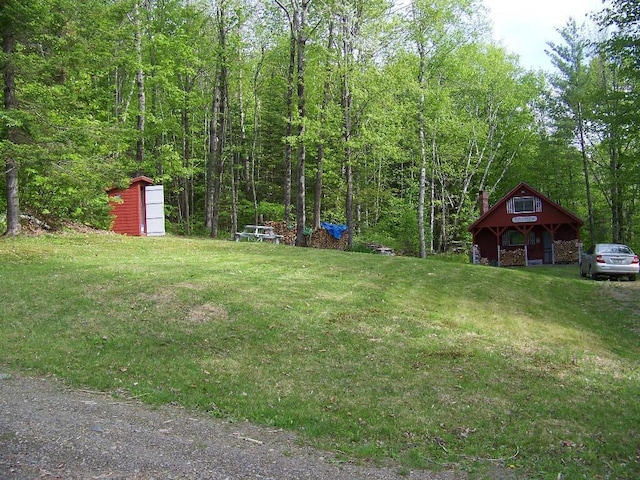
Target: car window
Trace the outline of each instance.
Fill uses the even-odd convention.
[[[603,254],[633,254],[630,248],[624,245],[601,245],[598,249],[598,253]]]

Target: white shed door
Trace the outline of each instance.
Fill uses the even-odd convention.
[[[145,191],[147,236],[161,236],[165,235],[164,197],[163,186],[161,185],[154,185],[152,186],[146,186]]]

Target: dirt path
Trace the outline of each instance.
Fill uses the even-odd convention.
[[[247,423],[230,423],[177,407],[152,408],[135,402],[119,401],[108,395],[65,388],[63,384],[51,379],[29,378],[0,372],[0,479],[206,479],[217,480],[254,479],[317,479],[408,479],[441,480],[466,479],[465,475],[448,472],[437,474],[423,471],[411,472],[390,468],[367,468],[339,462],[330,454],[299,446],[294,435],[285,431],[260,428]]]

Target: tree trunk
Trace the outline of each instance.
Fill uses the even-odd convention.
[[[446,186],[444,180],[441,183],[441,225],[440,240],[439,251],[444,252],[448,248],[447,229],[447,221],[448,213],[446,197]]]
[[[297,88],[298,110],[299,122],[297,136],[297,191],[296,214],[296,246],[305,246],[305,241],[304,233],[306,222],[306,177],[305,173],[306,151],[305,141],[306,107],[305,77],[306,47],[306,16],[309,0],[303,0],[301,4],[301,9],[296,18],[299,18],[297,29]]]
[[[577,117],[578,137],[579,141],[582,160],[588,211],[588,220],[591,244],[595,243],[595,222],[593,210],[593,201],[591,193],[591,189],[589,173],[589,161],[586,150],[586,144],[584,128],[584,123],[582,113],[582,104],[579,102],[576,109]]]
[[[317,149],[317,166],[314,191],[313,223],[314,230],[320,228],[321,220],[322,199],[324,158],[325,150],[325,144],[322,139]]]
[[[237,156],[238,160],[232,160],[230,170],[231,192],[231,239],[235,238],[235,234],[238,230],[238,186],[239,182],[240,170],[236,168],[236,163],[241,165],[241,157],[244,153],[239,152]]]
[[[250,161],[246,128],[246,120],[242,74],[240,74],[241,76],[238,88],[238,108],[240,135],[240,142],[237,162],[241,169],[242,175],[238,174],[238,184],[240,181],[241,177],[244,177],[244,184],[242,187],[238,186],[238,190],[243,189],[246,195],[249,196],[251,192],[251,185],[249,181]]]
[[[623,153],[621,147],[621,137],[617,122],[615,120],[606,124],[606,141],[609,153],[610,202],[612,235],[612,242],[617,243],[625,243],[631,240],[626,236],[624,225],[627,223],[632,224],[631,220],[625,222],[624,203],[624,180],[621,176],[622,160]],[[602,69],[602,86],[605,99],[621,93],[621,89],[615,77],[612,73],[610,80],[607,76],[607,68],[603,64]],[[614,109],[610,113],[613,119],[619,118],[620,114],[618,102],[611,102],[609,108]]]
[[[146,113],[146,101],[144,81],[144,74],[142,54],[142,22],[140,16],[139,2],[137,0],[134,4],[135,32],[135,44],[137,59],[137,64],[136,81],[138,96],[138,104],[137,127],[138,136],[136,144],[136,160],[139,171],[142,167],[144,159],[144,136]]]
[[[218,39],[221,51],[219,85],[219,93],[220,97],[219,102],[218,123],[215,135],[217,139],[214,158],[215,174],[213,185],[212,211],[210,235],[213,239],[218,237],[218,233],[220,210],[220,204],[222,196],[222,188],[224,173],[224,166],[225,162],[224,153],[228,99],[228,82],[226,28],[226,13],[222,5],[218,7],[217,15],[218,25]]]
[[[292,25],[291,29],[290,50],[290,57],[287,81],[287,122],[285,136],[284,178],[283,187],[284,221],[288,223],[290,221],[291,205],[292,169],[292,149],[291,140],[293,133],[293,108],[294,88],[294,78],[296,51],[296,39]]]
[[[191,157],[190,125],[189,120],[188,91],[185,91],[184,98],[184,102],[182,112],[182,161],[183,167],[186,171],[190,171]],[[190,193],[190,187],[189,176],[183,174],[180,178],[181,189],[179,194],[180,216],[180,220],[185,226],[185,234],[191,235],[191,228]]]
[[[19,195],[18,170],[18,163],[10,152],[5,159],[6,203],[7,201],[7,227],[5,235],[11,236],[15,236],[19,234],[21,229],[20,222]],[[15,95],[15,74],[13,61],[13,57],[15,46],[15,37],[14,33],[3,29],[2,35],[3,45],[3,51],[6,57],[3,70],[4,86],[4,108],[8,111],[13,110],[17,108],[17,103]],[[8,140],[15,144],[19,142],[19,136],[16,127],[9,127],[8,132]]]
[[[256,159],[258,140],[260,131],[259,124],[259,103],[258,80],[264,59],[265,55],[265,48],[262,46],[261,53],[261,57],[256,69],[254,76],[253,85],[254,109],[253,122],[253,136],[251,148],[250,159],[248,182],[250,184],[251,196],[253,202],[255,222],[257,223],[258,218],[258,208],[255,173],[256,165]]]
[[[317,149],[317,169],[315,182],[314,197],[313,224],[314,229],[320,228],[321,218],[322,197],[323,183],[323,168],[325,149],[325,138],[327,126],[327,111],[331,98],[331,87],[330,76],[331,70],[330,53],[333,47],[333,33],[334,23],[330,20],[327,47],[327,59],[325,69],[324,93],[321,111],[321,130],[320,138]]]
[[[420,89],[419,112],[419,121],[420,159],[420,173],[419,184],[418,207],[418,224],[419,246],[419,252],[420,258],[427,258],[425,232],[425,208],[426,186],[427,164],[425,125],[425,117],[424,113],[425,105],[425,78],[426,62],[425,57],[424,46],[419,42],[418,47],[420,61],[419,72],[419,85]]]
[[[241,177],[244,177],[244,191],[247,196],[251,196],[253,185],[251,178],[250,157],[248,147],[245,119],[245,110],[242,78],[238,86],[238,104],[240,128],[240,147],[230,169],[231,189],[231,225],[232,239],[238,228],[238,212],[239,192],[242,188],[241,183]],[[257,216],[257,208],[254,211],[254,217]],[[240,168],[235,168],[235,163]]]
[[[213,239],[218,237],[218,232],[223,182],[225,161],[224,154],[224,138],[226,127],[226,111],[227,99],[226,76],[226,67],[221,69],[221,81],[220,91],[221,93],[219,119],[218,126],[216,134],[218,138],[215,156],[215,166],[214,170],[215,176],[213,184],[213,197],[210,235]]]
[[[437,147],[435,133],[432,139],[432,168],[430,176],[430,200],[429,231],[430,245],[429,250],[432,254],[434,252],[435,224],[435,189],[436,181],[435,167],[437,152]]]
[[[343,54],[345,63],[343,77],[343,82],[342,103],[344,127],[344,157],[346,189],[345,208],[345,212],[347,228],[347,247],[353,246],[353,232],[354,228],[353,209],[353,180],[351,139],[352,121],[351,117],[352,103],[352,98],[350,86],[350,77],[349,73],[351,66],[351,57],[353,53],[353,48],[348,16],[343,15]]]
[[[213,95],[211,111],[211,119],[209,123],[209,146],[205,172],[206,178],[205,213],[205,227],[211,230],[213,216],[214,194],[214,185],[215,185],[218,143],[217,133],[218,129],[218,116],[220,109],[220,90],[218,83],[219,72],[216,77]]]
[[[617,243],[623,243],[626,241],[623,237],[623,225],[624,221],[623,214],[623,198],[621,181],[620,176],[620,167],[618,146],[615,133],[611,132],[609,136],[609,153],[610,157],[609,166],[611,181],[611,188],[612,242]]]

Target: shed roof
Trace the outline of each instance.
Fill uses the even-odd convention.
[[[141,175],[131,179],[130,184],[132,184],[140,182],[145,183],[152,184],[154,183],[153,179],[150,178],[146,176]]]
[[[130,186],[137,183],[141,183],[149,185],[153,185],[154,183],[153,179],[149,177],[142,175],[130,179],[129,183],[129,187]],[[124,190],[125,189],[115,186],[107,189],[107,193]]]

